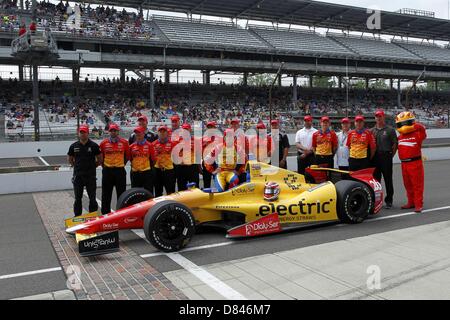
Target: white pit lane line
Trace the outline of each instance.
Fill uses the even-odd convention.
[[[244,296],[229,286],[207,271],[181,255],[180,253],[158,253],[159,256],[164,255],[168,257],[187,271],[196,277],[226,299],[231,300],[247,300]],[[132,230],[136,235],[143,239],[148,243],[143,230]],[[207,247],[217,246],[219,245],[201,246],[202,250]],[[102,202],[97,198],[98,205],[101,207]],[[83,195],[88,196],[85,190]],[[227,242],[224,244],[230,244],[233,242]],[[191,250],[184,250],[187,251],[191,251],[195,248],[191,248]]]
[[[58,271],[62,271],[62,268],[60,267],[56,267],[54,268],[44,269],[26,272],[13,274],[5,275],[0,276],[0,280],[2,280],[14,278],[29,276],[39,274],[54,272]]]

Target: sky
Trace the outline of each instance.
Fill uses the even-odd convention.
[[[404,8],[416,9],[435,12],[436,18],[449,19],[449,6],[450,0],[431,0],[427,1],[413,0],[380,0],[376,1],[372,0],[319,0],[317,1],[332,3],[355,6],[360,7],[375,8],[387,11],[395,11]],[[119,70],[93,69],[82,68],[81,78],[88,77],[93,80],[98,76],[102,78],[103,76],[112,78],[119,76]],[[54,78],[57,73],[61,80],[71,80],[71,71],[67,69],[54,67],[56,68],[41,68],[40,71],[44,79],[50,78]],[[197,71],[192,71],[186,70],[179,73],[179,78],[180,82],[185,82],[194,80],[202,82],[201,74]],[[216,83],[223,80],[229,83],[238,83],[239,77],[232,75],[219,74],[211,76],[211,82]],[[11,66],[0,66],[0,76],[4,78],[14,77],[18,77],[17,67]],[[150,15],[155,14],[185,16],[185,14],[150,11]],[[290,85],[292,82],[292,78],[283,78],[283,85]],[[157,79],[162,78],[164,74],[156,73]],[[176,81],[176,75],[172,73],[171,81]],[[126,76],[135,77],[132,72],[128,72]],[[299,79],[300,85],[308,79]],[[58,4],[59,0],[50,0],[50,1]],[[228,20],[223,18],[213,18],[211,19]],[[244,25],[246,21],[242,21],[241,24]],[[147,10],[143,13],[147,16]],[[121,9],[119,6],[115,8]]]
[[[382,10],[391,11],[396,11],[403,8],[417,9],[422,10],[435,12],[437,18],[448,19],[448,6],[449,0],[431,0],[427,1],[423,0],[381,0],[377,1],[369,0],[335,0],[333,1],[319,0],[317,1],[332,3],[355,6],[360,7],[371,7],[375,6],[378,7]]]

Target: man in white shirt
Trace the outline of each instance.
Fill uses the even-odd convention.
[[[337,165],[340,170],[347,171],[349,170],[349,149],[347,145],[347,141],[349,130],[350,132],[350,127],[351,123],[349,118],[345,118],[341,120],[342,130],[342,131],[337,134],[338,140],[337,161]]]
[[[312,140],[313,134],[318,130],[312,127],[312,123],[313,119],[310,115],[304,117],[304,128],[298,131],[296,135],[296,140],[295,140],[298,152],[297,162],[298,166],[298,173],[304,175],[307,168],[314,164],[314,153],[312,147]]]

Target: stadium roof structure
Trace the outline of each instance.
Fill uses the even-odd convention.
[[[233,18],[265,21],[306,26],[392,35],[446,41],[450,41],[450,20],[441,19],[418,15],[407,14],[395,12],[381,11],[381,30],[370,30],[367,26],[367,21],[371,13],[365,8],[307,0],[180,0],[84,0],[82,1],[98,4],[106,4],[119,6],[176,12]]]

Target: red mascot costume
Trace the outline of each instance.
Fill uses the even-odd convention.
[[[425,127],[421,123],[416,123],[415,116],[410,112],[401,112],[396,118],[397,129],[400,134],[398,139],[399,143],[398,147],[399,155],[402,165],[402,170],[404,185],[406,189],[408,199],[408,203],[401,208],[403,209],[410,209],[415,208],[415,212],[420,213],[423,209],[424,177],[424,169],[422,157],[422,144],[427,136]]]

